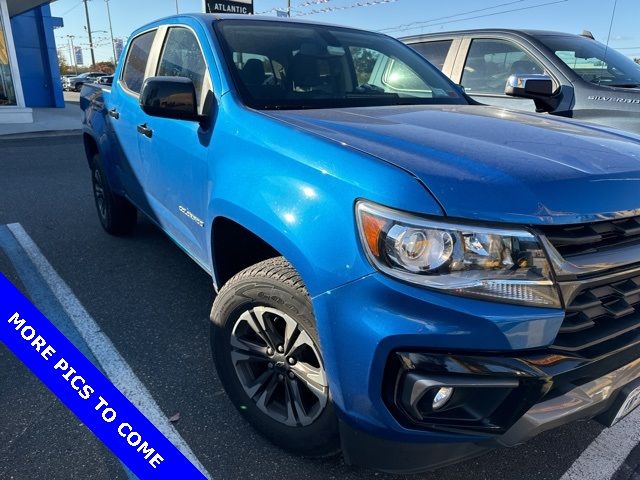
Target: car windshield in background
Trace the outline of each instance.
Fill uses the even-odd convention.
[[[614,49],[608,48],[603,44],[586,37],[564,36],[541,36],[537,38],[551,50],[566,64],[583,79],[589,82],[604,86],[630,88],[640,87],[640,66],[632,60]]]
[[[421,56],[399,42],[383,35],[335,27],[272,21],[223,20],[216,22],[216,28],[237,86],[245,104],[257,109],[289,109],[428,104],[467,104],[455,86]]]

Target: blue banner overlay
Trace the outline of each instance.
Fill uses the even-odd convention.
[[[0,273],[0,340],[64,403],[139,479],[207,479],[204,475],[114,386],[96,366],[92,363]]]

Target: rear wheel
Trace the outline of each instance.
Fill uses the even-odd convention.
[[[92,183],[95,203],[101,224],[108,233],[114,235],[125,235],[131,233],[135,227],[137,222],[137,209],[125,198],[114,193],[111,189],[108,183],[107,178],[101,165],[99,155],[94,155],[92,163]]]
[[[331,400],[310,299],[298,274],[284,258],[280,257],[262,262],[245,270],[233,278],[220,290],[212,309],[212,332],[211,339],[214,358],[219,377],[227,393],[242,415],[250,421],[255,428],[274,443],[295,453],[312,456],[322,456],[334,453],[339,450],[337,423]]]

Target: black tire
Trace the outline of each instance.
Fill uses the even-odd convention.
[[[296,420],[295,426],[273,418],[258,407],[257,392],[252,398],[245,389],[232,356],[232,336],[236,335],[235,327],[242,322],[242,316],[259,309],[283,311],[289,322],[293,318],[299,329],[295,344],[300,338],[311,339],[315,346],[314,354],[318,354],[320,368],[324,374],[323,362],[319,352],[319,341],[310,299],[301,278],[291,264],[282,257],[264,261],[246,269],[229,280],[220,291],[214,302],[211,313],[211,338],[212,352],[218,375],[227,394],[240,413],[264,436],[273,443],[298,455],[317,457],[336,454],[339,450],[339,440],[337,420],[324,376],[326,399],[321,409],[319,401],[315,406],[315,417],[305,416],[306,424],[298,423],[307,409],[296,407],[297,414],[286,415]],[[293,396],[291,384],[297,384],[298,400],[303,389],[308,393],[308,384],[289,370],[288,374],[282,369],[296,369],[284,361],[269,364],[272,372],[281,372],[286,374],[264,372],[273,376],[273,383],[278,384],[271,391],[281,388],[284,395],[280,396],[284,405]],[[307,368],[306,359],[299,358],[299,368]],[[263,333],[272,338],[275,333],[267,328]],[[305,355],[299,349],[289,355]],[[285,338],[283,344],[295,343],[292,339]],[[294,406],[303,404],[290,401],[287,403]],[[290,353],[285,350],[282,358]],[[277,397],[274,392],[270,398]],[[263,393],[269,388],[264,387]],[[317,400],[310,396],[311,401]]]
[[[137,209],[125,198],[114,193],[109,186],[108,181],[101,164],[99,155],[95,154],[92,160],[92,183],[95,203],[99,219],[104,230],[112,235],[118,236],[130,234],[136,226],[137,220]]]

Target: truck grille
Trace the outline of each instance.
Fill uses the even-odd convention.
[[[565,319],[554,344],[554,348],[566,351],[577,352],[614,339],[624,334],[640,328],[640,276],[636,272],[635,276],[630,276],[614,282],[601,285],[591,286],[580,291],[567,306]]]
[[[592,353],[590,349],[599,350],[611,348],[633,337],[640,337],[640,259],[637,254],[640,243],[640,216],[583,224],[540,227],[540,232],[561,256],[551,255],[566,307],[565,318],[552,348],[568,352]]]
[[[629,242],[640,242],[640,216],[587,224],[556,226],[543,228],[544,234],[563,257],[568,257],[593,252],[604,248]]]

